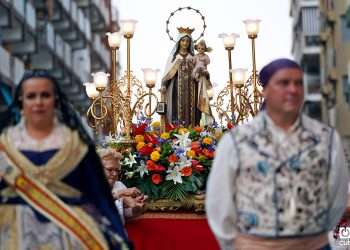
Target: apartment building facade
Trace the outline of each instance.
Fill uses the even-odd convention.
[[[0,0],[0,107],[11,102],[11,93],[26,69],[47,69],[58,79],[63,89],[80,112],[84,111],[89,103],[82,83],[91,80],[90,73],[98,70],[107,71],[110,67],[110,54],[105,42],[105,32],[116,27],[112,17],[112,9],[111,0]]]

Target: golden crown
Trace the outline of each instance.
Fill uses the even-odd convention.
[[[184,33],[190,35],[191,35],[194,30],[194,28],[192,29],[188,27],[184,28],[186,27],[179,27],[177,28],[179,32],[180,33]]]

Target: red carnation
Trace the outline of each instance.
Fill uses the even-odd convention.
[[[155,166],[155,171],[160,172],[162,172],[166,170],[164,166],[157,164]]]
[[[200,172],[204,171],[204,166],[203,166],[199,164],[198,164],[194,166],[193,165],[193,169],[198,172]]]
[[[147,124],[145,123],[143,123],[139,125],[133,124],[132,127],[132,133],[134,136],[139,135],[143,135],[145,132],[145,128],[146,130]]]
[[[150,145],[147,145],[143,146],[143,147],[139,149],[139,153],[144,156],[149,155],[153,152],[153,147],[149,146]]]
[[[157,185],[162,181],[162,178],[160,174],[152,174],[152,177],[151,178],[153,183]]]
[[[183,177],[184,176],[191,176],[192,174],[192,168],[190,167],[185,167],[180,170],[180,171]]]
[[[156,137],[150,134],[144,134],[144,138],[147,143],[151,143],[155,145],[158,144],[158,141]]]
[[[166,131],[168,132],[173,130],[177,127],[173,124],[171,123],[167,123],[169,124],[166,124]]]
[[[156,168],[156,164],[151,160],[149,160],[146,162],[147,168],[149,171],[155,171],[157,167]]]

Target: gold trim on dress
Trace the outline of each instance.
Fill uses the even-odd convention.
[[[55,194],[69,198],[77,198],[81,196],[81,192],[70,186],[62,182],[61,180],[74,170],[85,155],[87,151],[86,145],[82,143],[77,133],[72,133],[69,128],[64,127],[64,136],[68,138],[68,139],[62,148],[45,164],[41,166],[36,166],[29,160],[18,150],[12,144],[9,134],[5,134],[2,139],[2,143],[7,146],[7,151],[15,158],[17,162],[27,175],[29,175],[43,184]],[[15,191],[10,188],[6,188],[1,193],[2,196],[8,198],[16,196]]]
[[[74,210],[59,199],[56,195],[46,188],[47,183],[42,183],[31,176],[32,169],[33,165],[18,150],[13,147],[5,133],[1,136],[0,140],[4,147],[5,158],[9,165],[7,166],[5,175],[3,177],[5,181],[17,191],[18,195],[22,197],[30,206],[44,215],[68,233],[76,238],[89,250],[108,250],[107,242],[97,228],[91,227],[91,221],[85,218],[90,218],[86,213],[86,217],[81,215],[82,211],[77,214]],[[72,171],[87,152],[87,147],[80,139],[78,133],[67,129],[69,138],[67,147],[64,147],[53,157],[57,158],[50,161],[44,168],[49,168],[60,176],[61,178]],[[55,157],[58,156],[66,156],[64,161]],[[60,171],[59,168],[60,163],[65,164]],[[48,181],[54,178],[52,175],[45,175],[49,176]],[[68,153],[66,149],[70,150],[70,156],[67,157]],[[68,162],[71,164],[76,164],[68,166]],[[26,171],[28,171],[28,176]]]

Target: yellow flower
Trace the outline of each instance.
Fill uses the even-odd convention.
[[[152,122],[151,126],[154,127],[160,127],[160,122],[159,121],[155,121],[153,122]]]
[[[196,155],[195,151],[194,150],[191,150],[187,151],[186,155],[190,158],[194,158]]]
[[[150,156],[152,161],[157,162],[160,158],[160,153],[157,151],[153,151]]]
[[[182,135],[183,134],[187,133],[188,131],[188,129],[186,128],[179,128],[178,133]]]
[[[144,142],[144,136],[142,135],[136,135],[135,138],[136,143],[143,142]]]
[[[170,138],[170,134],[168,133],[162,133],[160,137],[163,139],[169,139]]]
[[[202,142],[203,142],[203,144],[211,145],[212,143],[212,139],[208,137],[205,137]]]
[[[145,147],[145,143],[143,142],[139,142],[136,147],[137,150],[140,150],[144,145]]]

